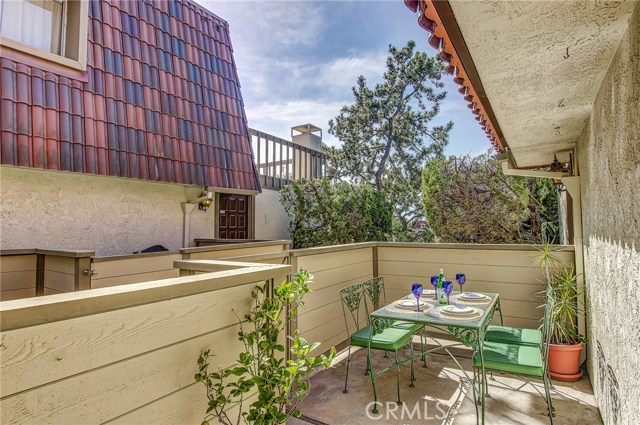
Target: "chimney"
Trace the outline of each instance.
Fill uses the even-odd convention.
[[[322,130],[317,126],[308,123],[292,127],[291,132],[292,142],[299,145],[309,148],[316,151],[322,152]]]

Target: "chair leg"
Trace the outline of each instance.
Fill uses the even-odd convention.
[[[347,364],[345,380],[345,385],[343,391],[344,394],[347,394],[348,392],[347,386],[348,382],[349,367],[351,358],[350,349],[351,349],[351,345],[349,345],[348,350]]]
[[[415,387],[415,383],[414,364],[413,352],[414,352],[413,348],[413,344],[411,341],[410,346],[411,365],[410,380],[410,387],[413,388]]]
[[[398,351],[395,351],[395,359],[397,374],[397,395],[398,399],[397,403],[398,405],[402,404],[400,397],[400,367],[398,364]]]
[[[481,397],[483,386],[484,385],[483,380],[482,374],[481,374],[479,369],[475,368],[474,369],[474,375],[476,379],[475,379],[477,383],[477,393],[478,397],[476,401],[477,406],[482,404]]]
[[[372,370],[372,365],[371,361],[370,350],[367,357],[368,369],[372,371],[371,375],[373,391],[374,401],[373,406],[372,413],[377,414],[378,412],[377,392],[376,388],[375,379],[375,375]]]
[[[550,385],[549,378],[546,373],[543,377],[543,381],[545,388],[546,399],[549,413],[550,423],[552,425],[553,425],[553,417],[555,416],[550,389]]]

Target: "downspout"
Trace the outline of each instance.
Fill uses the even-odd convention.
[[[181,204],[183,212],[183,242],[182,247],[189,247],[190,235],[190,216],[196,204],[190,203],[185,203],[187,202]]]
[[[581,202],[580,180],[579,176],[572,176],[570,177],[565,177],[561,179],[573,201],[573,216],[572,216],[574,231],[575,262],[576,274],[576,284],[579,294],[583,294],[578,297],[578,329],[580,334],[586,336],[586,308],[585,301],[586,297],[585,290],[585,279],[583,238]]]
[[[199,209],[206,211],[212,203],[213,197],[213,189],[209,187],[205,187],[205,192],[198,198],[192,201],[188,202],[180,203],[183,211],[183,247],[185,248],[189,247],[190,237],[190,216],[194,209],[196,205],[199,205]]]

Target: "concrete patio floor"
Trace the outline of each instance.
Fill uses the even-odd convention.
[[[382,404],[377,415],[370,413],[373,396],[370,376],[365,376],[366,350],[360,350],[351,361],[349,380],[349,393],[344,395],[343,390],[346,367],[346,351],[341,352],[331,368],[317,373],[311,380],[311,392],[300,407],[304,417],[288,421],[289,425],[327,424],[332,425],[391,424],[476,424],[476,414],[472,392],[463,374],[452,359],[447,354],[429,354],[428,359],[428,368],[424,368],[421,361],[415,361],[416,384],[414,389],[409,387],[409,363],[401,366],[400,391],[404,408],[396,406],[396,371],[390,371],[376,379],[379,400]],[[494,373],[494,380],[489,380],[489,397],[486,404],[486,424],[549,424],[546,403],[540,393],[545,393],[541,380],[534,380],[529,384],[519,377]],[[589,379],[585,376],[576,383],[553,382],[552,396],[556,414],[553,422],[557,425],[580,424],[602,424]],[[471,375],[470,350],[455,349],[455,354],[463,368]],[[375,352],[374,369],[379,370],[392,362],[390,358],[384,359],[383,353]]]

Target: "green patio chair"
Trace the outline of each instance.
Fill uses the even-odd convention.
[[[489,325],[485,334],[485,341],[497,342],[520,345],[537,347],[542,348],[543,340],[542,330],[538,329],[531,329],[505,326]],[[545,310],[544,317],[546,317],[547,312],[549,309],[548,301],[552,298],[547,296],[547,303],[545,303]]]
[[[365,296],[365,300],[367,309],[367,320],[369,317],[369,313],[387,305],[385,286],[383,277],[377,277],[368,280],[362,283]],[[395,328],[410,330],[414,334],[420,332],[421,348],[423,354],[422,359],[424,362],[424,366],[427,367],[426,362],[426,356],[424,355],[425,347],[425,334],[421,332],[424,328],[423,324],[397,320],[399,321],[394,321],[392,327]],[[371,306],[371,310],[369,310],[369,306]],[[387,357],[386,352],[384,357]]]
[[[347,333],[349,340],[345,385],[343,393],[348,393],[348,381],[350,362],[352,357],[357,353],[351,354],[351,347],[357,347],[368,348],[370,343],[371,349],[394,353],[396,361],[398,402],[400,402],[400,383],[398,357],[399,350],[407,345],[411,347],[413,332],[408,329],[390,327],[370,338],[372,330],[371,325],[362,323],[360,313],[362,305],[365,305],[364,312],[367,314],[366,304],[363,286],[361,283],[340,289],[340,294]],[[414,378],[413,362],[411,362],[411,381],[410,385],[413,386]],[[368,353],[367,370],[369,369],[370,361]],[[365,323],[369,322],[367,316]]]
[[[550,390],[550,381],[547,362],[551,323],[551,312],[553,308],[553,298],[547,291],[547,300],[543,322],[542,342],[539,346],[531,345],[516,344],[485,340],[482,352],[484,363],[485,371],[495,371],[514,374],[524,377],[535,377],[543,380],[547,405],[551,424],[553,424],[554,410]],[[475,352],[473,356],[474,374],[474,384],[478,383],[478,392],[484,387],[487,395],[487,381],[482,382],[482,376],[478,371],[481,366],[480,352]]]

